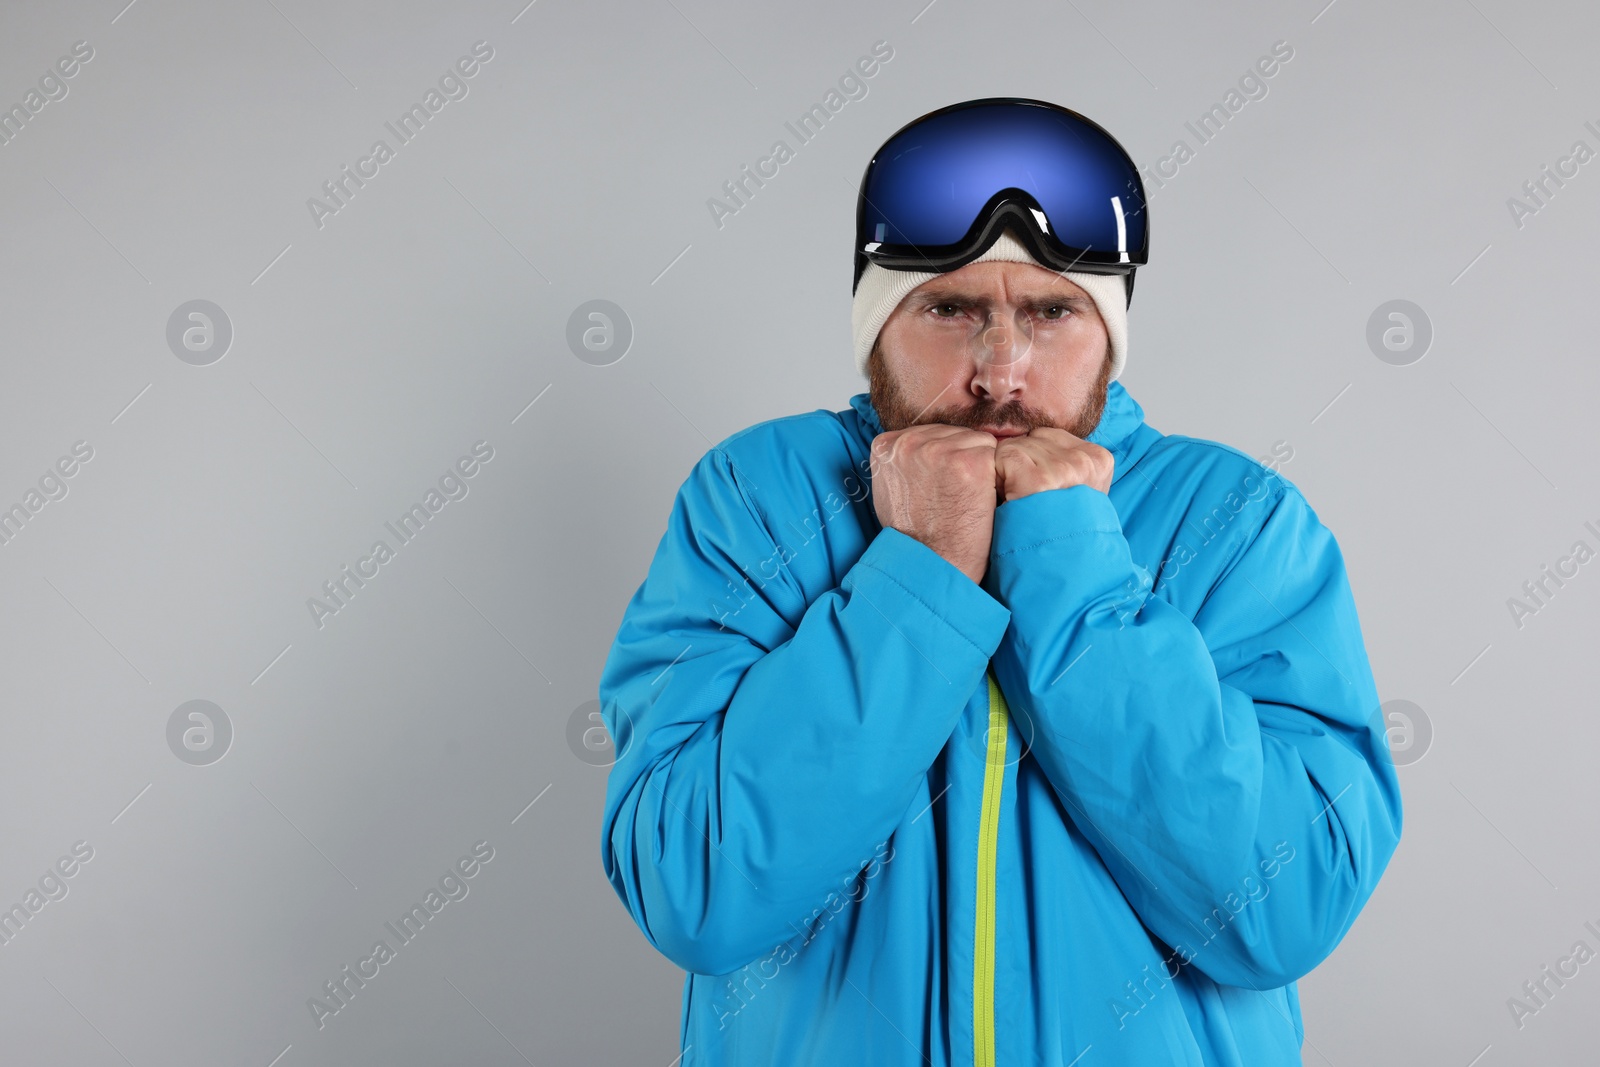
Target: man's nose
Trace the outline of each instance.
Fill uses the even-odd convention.
[[[973,340],[974,373],[972,385],[973,392],[1003,402],[1020,395],[1030,360],[1032,336],[1025,317],[998,310],[990,311],[984,326]]]

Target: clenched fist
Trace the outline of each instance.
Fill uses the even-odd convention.
[[[929,547],[976,582],[981,582],[987,569],[999,483],[996,461],[997,439],[989,433],[942,423],[927,423],[881,433],[873,439],[870,453],[874,507],[882,527],[898,529]]]
[[[1111,452],[1059,428],[1037,427],[1025,434],[998,440],[990,433],[942,423],[927,423],[879,434],[872,443],[871,454],[874,506],[882,526],[899,530],[923,543],[979,583],[986,572],[997,505],[1051,489],[1082,485],[1107,493],[1115,470]]]
[[[995,456],[997,487],[1001,503],[1051,489],[1087,485],[1102,492],[1108,492],[1114,471],[1114,459],[1109,451],[1061,429],[1038,426],[1025,435],[1006,438],[999,441]]]

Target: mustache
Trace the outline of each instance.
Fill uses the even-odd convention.
[[[1066,428],[1059,426],[1056,422],[1017,402],[1002,404],[984,403],[965,408],[944,408],[929,412],[917,420],[917,424],[928,423],[938,423],[977,429],[984,427],[1015,428],[1027,431],[1040,427]]]

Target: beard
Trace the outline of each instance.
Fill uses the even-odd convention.
[[[984,401],[969,407],[946,406],[921,409],[910,401],[886,367],[879,345],[875,343],[868,360],[869,398],[886,431],[900,430],[916,424],[939,423],[977,429],[985,426],[1021,428],[1026,431],[1040,426],[1062,429],[1080,438],[1087,438],[1099,424],[1106,402],[1112,362],[1111,346],[1108,341],[1105,358],[1081,410],[1065,423],[1055,421],[1036,409],[1015,401],[1003,405]]]

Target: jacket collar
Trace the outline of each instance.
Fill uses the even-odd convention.
[[[1137,432],[1144,424],[1144,411],[1138,403],[1117,380],[1108,385],[1106,404],[1099,421],[1087,440],[1112,452],[1116,463],[1114,482],[1123,474],[1124,463],[1137,439]],[[849,403],[861,422],[861,438],[867,446],[884,429],[867,393],[860,393],[850,398]]]

